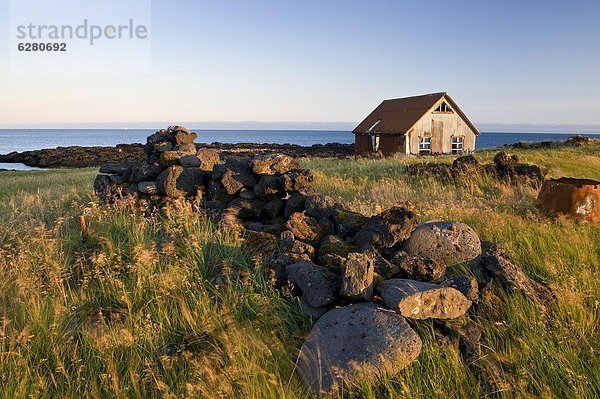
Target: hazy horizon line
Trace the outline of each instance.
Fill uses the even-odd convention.
[[[198,130],[302,130],[313,131],[317,130],[340,131],[351,131],[357,126],[358,122],[350,122],[336,121],[330,122],[312,121],[188,121],[155,122],[77,122],[55,123],[0,123],[0,129],[121,129],[125,130],[130,129],[158,129],[177,124]],[[587,133],[600,134],[600,124],[567,124],[545,123],[489,123],[474,123],[480,131],[514,133]]]

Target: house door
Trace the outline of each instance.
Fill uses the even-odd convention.
[[[443,121],[432,120],[432,124],[431,147],[431,154],[441,154],[443,151]]]

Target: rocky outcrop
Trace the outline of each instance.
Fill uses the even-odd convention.
[[[454,182],[462,180],[478,174],[486,174],[498,180],[509,183],[522,184],[526,184],[537,188],[544,181],[547,170],[545,167],[520,162],[518,156],[501,151],[495,155],[493,163],[489,164],[480,164],[473,155],[467,155],[456,158],[452,164],[426,162],[428,163],[414,163],[406,166],[404,171],[407,175],[414,176],[425,176],[436,177],[440,179],[444,182]]]
[[[107,163],[118,164],[124,163],[137,164],[145,162],[146,156],[143,144],[119,144],[113,147],[94,146],[90,147],[74,146],[19,152],[12,152],[8,154],[0,155],[0,163],[21,163],[34,167],[52,168],[65,167],[73,168],[96,167]],[[303,146],[288,144],[222,143],[214,143],[210,144],[196,144],[202,170],[212,170],[211,162],[215,162],[213,154],[218,154],[220,158],[241,157],[249,158],[259,154],[283,154],[295,157],[346,157],[354,155],[354,145],[334,143]],[[197,160],[186,158],[181,166],[196,166]],[[170,150],[168,144],[161,144],[160,147],[165,151]]]

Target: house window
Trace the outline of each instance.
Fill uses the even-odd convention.
[[[372,147],[375,152],[379,151],[380,143],[380,134],[373,134],[372,136],[371,134],[372,140]]]
[[[419,137],[419,154],[430,154],[431,152],[431,138],[429,137]]]
[[[448,106],[446,102],[442,102],[434,111],[434,112],[441,113],[451,113],[453,112],[451,108]]]
[[[464,138],[462,137],[452,137],[452,154],[462,154],[463,152],[463,146]]]

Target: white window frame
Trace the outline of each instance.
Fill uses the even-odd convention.
[[[431,137],[426,137],[420,136],[419,138],[419,142],[418,149],[419,155],[427,154],[431,154]]]
[[[457,155],[462,155],[464,151],[464,137],[460,136],[453,136],[451,140],[451,153]]]

